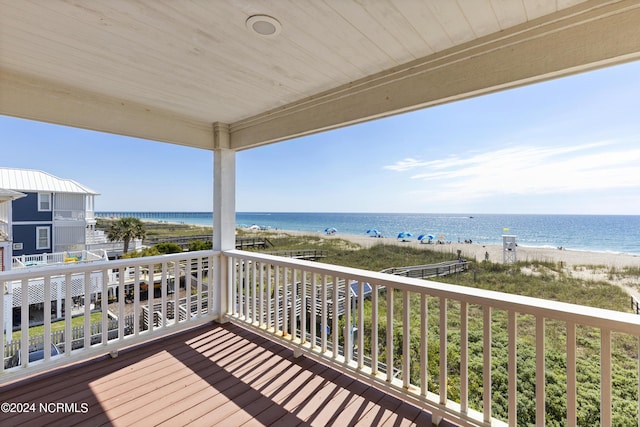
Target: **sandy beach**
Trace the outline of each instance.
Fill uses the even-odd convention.
[[[599,266],[611,268],[634,267],[640,267],[640,255],[618,253],[579,251],[563,249],[528,247],[519,245],[516,250],[517,260],[528,261],[563,262],[567,267],[584,266]],[[457,256],[457,251],[461,250],[462,257],[470,260],[481,261],[485,259],[485,253],[489,253],[489,261],[503,263],[503,250],[502,245],[485,245],[473,243],[469,244],[465,243],[424,244],[416,240],[411,240],[404,242],[394,238],[376,238],[368,236],[361,236],[344,234],[328,235],[321,233],[282,230],[279,232],[294,235],[320,235],[328,239],[344,239],[366,248],[378,244],[407,245],[418,248],[448,252]]]
[[[377,238],[365,235],[337,234],[331,235],[321,232],[298,231],[292,230],[269,230],[269,233],[318,236],[329,239],[343,239],[357,244],[365,248],[378,244],[399,245],[408,245],[418,248],[448,252],[457,256],[457,251],[461,250],[462,257],[470,260],[483,261],[487,252],[491,262],[503,263],[503,245],[486,245],[475,243],[470,244],[453,242],[442,244],[425,244],[412,238],[407,243],[391,237]],[[597,266],[609,269],[613,268],[636,267],[640,268],[640,255],[621,253],[587,251],[551,248],[530,247],[518,245],[516,252],[517,261],[526,261],[562,262],[566,267],[587,266],[591,267]],[[185,226],[184,224],[165,222],[161,225],[170,225]],[[156,221],[144,221],[145,223],[160,224]],[[251,233],[251,230],[244,229],[245,232]]]
[[[633,267],[640,268],[640,255],[604,252],[582,251],[552,248],[546,248],[528,247],[519,245],[516,250],[516,257],[518,261],[540,261],[556,263],[562,262],[563,271],[571,276],[585,280],[605,281],[623,288],[629,294],[640,300],[640,278],[627,275],[621,275],[611,274],[616,270],[621,271],[626,267]],[[321,233],[279,230],[279,233],[293,235],[308,235],[321,236],[328,239],[343,239],[357,244],[365,248],[378,244],[397,245],[408,245],[420,249],[441,251],[451,253],[453,257],[457,257],[457,250],[461,250],[461,256],[470,261],[483,261],[487,252],[490,262],[503,263],[503,245],[486,245],[474,243],[469,244],[465,243],[424,244],[416,240],[404,242],[394,238],[378,238],[344,234],[328,235]]]

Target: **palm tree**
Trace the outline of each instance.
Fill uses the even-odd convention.
[[[112,222],[107,233],[107,238],[111,241],[124,241],[124,253],[128,253],[129,244],[132,239],[143,239],[146,235],[146,231],[144,223],[140,219],[132,217],[123,217],[125,218],[120,218]]]

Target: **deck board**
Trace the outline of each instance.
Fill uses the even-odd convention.
[[[143,345],[121,351],[117,358],[103,357],[74,365],[60,368],[19,381],[3,385],[0,391],[0,402],[32,402],[39,408],[34,413],[16,414],[0,413],[0,426],[29,425],[66,426],[215,426],[288,426],[302,425],[325,426],[333,425],[390,426],[431,425],[431,418],[429,414],[335,370],[305,357],[294,358],[292,351],[237,326],[214,324],[162,338]],[[72,413],[61,411],[50,413],[40,411],[38,404],[55,402],[88,404],[88,412]]]

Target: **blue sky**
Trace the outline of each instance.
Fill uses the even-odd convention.
[[[332,212],[512,213],[587,214],[640,214],[640,61],[379,120],[241,152],[237,156],[237,211]],[[42,170],[57,176],[72,179],[99,192],[96,202],[96,210],[161,211],[210,211],[212,207],[212,152],[0,116],[1,166]]]

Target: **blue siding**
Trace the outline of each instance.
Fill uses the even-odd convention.
[[[13,256],[28,255],[42,253],[52,253],[53,235],[51,222],[53,217],[53,211],[38,212],[38,193],[34,192],[26,192],[27,196],[13,201],[12,209],[13,233],[13,243],[22,243],[23,247],[22,250],[13,250]],[[49,227],[50,233],[50,247],[46,249],[36,250],[36,227],[41,227],[43,226]],[[15,224],[21,222],[29,222],[29,224]]]
[[[12,218],[13,222],[30,221],[37,221],[41,222],[52,221],[54,212],[50,211],[38,212],[38,193],[31,193],[25,193],[27,196],[13,201],[12,210],[13,211]]]
[[[52,226],[49,224],[40,224],[18,225],[13,224],[13,243],[23,243],[23,250],[13,250],[13,256],[28,255],[42,253],[51,253],[52,249],[51,246],[46,249],[36,250],[36,227],[45,226],[49,228],[50,232],[50,239],[52,241]],[[54,242],[50,241],[50,242],[50,245]]]

